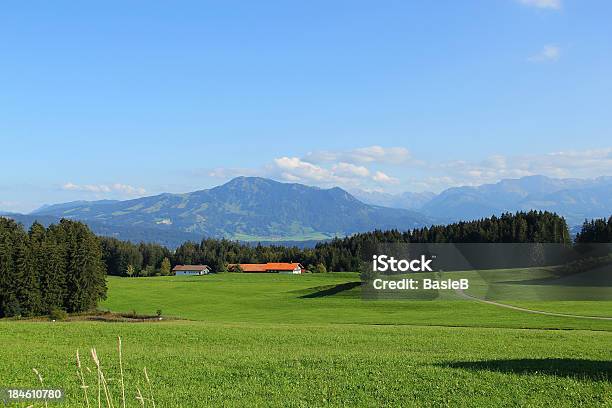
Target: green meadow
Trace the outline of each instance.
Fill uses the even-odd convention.
[[[353,282],[357,285],[360,280],[358,273],[307,274],[299,276],[272,274],[224,274],[188,277],[124,278],[108,277],[109,295],[107,300],[101,304],[101,308],[114,311],[153,314],[160,308],[164,315],[205,322],[242,323],[332,324],[407,325],[528,328],[612,330],[612,321],[608,321],[538,315],[483,304],[466,299],[451,291],[440,291],[438,298],[431,300],[363,300],[358,285],[335,293],[334,288]],[[537,310],[554,312],[567,311],[567,304],[573,305],[572,314],[591,316],[612,316],[612,301],[560,301],[538,300],[547,288],[535,288],[531,285],[508,283],[512,273],[514,282],[524,282],[528,276],[547,277],[547,270],[518,270],[455,272],[442,274],[412,274],[421,278],[469,278],[471,286],[467,293],[484,298],[490,291],[501,295],[494,298],[501,302],[519,306],[529,306]],[[580,288],[589,291],[606,291],[608,299],[612,299],[612,288]]]
[[[140,389],[146,406],[152,406],[151,393],[157,407],[252,406],[312,407],[317,406],[485,406],[612,406],[612,320],[534,314],[474,301],[451,291],[431,300],[362,300],[357,273],[312,274],[297,276],[229,273],[199,277],[108,278],[108,299],[100,305],[100,309],[153,315],[161,308],[163,321],[120,323],[85,321],[61,322],[0,320],[0,387],[40,387],[32,368],[39,370],[46,386],[66,389],[66,400],[56,406],[85,407],[83,390],[76,375],[75,352],[79,348],[91,406],[95,406],[97,376],[88,350],[96,346],[116,407],[121,406],[117,335],[123,340],[123,367],[128,406],[142,406],[135,396]],[[501,302],[536,310],[588,316],[611,317],[612,302],[597,300],[557,301],[544,293],[551,270],[454,273],[469,278],[473,284],[467,294],[495,298]],[[544,284],[534,289],[528,279],[544,279]],[[142,372],[146,366],[150,380],[151,390]]]

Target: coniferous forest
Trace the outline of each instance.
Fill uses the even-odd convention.
[[[584,222],[581,230],[576,237],[576,242],[581,243],[590,243],[594,242],[603,243],[608,243],[612,242],[612,216],[607,219],[608,220],[602,218]]]
[[[14,221],[0,217],[0,317],[15,316],[31,316],[47,314],[56,309],[71,312],[79,312],[94,308],[99,300],[106,297],[106,268],[103,261],[99,238],[94,235],[83,223],[65,220],[46,228],[35,222],[28,231]]]
[[[300,262],[309,270],[314,272],[333,271],[352,271],[356,270],[362,257],[362,249],[377,243],[514,243],[534,242],[571,244],[571,239],[566,222],[562,217],[550,212],[531,211],[512,214],[508,213],[479,220],[427,227],[404,232],[396,230],[366,232],[317,244],[314,248],[302,248],[277,245],[253,245],[222,239],[204,239],[200,242],[187,242],[178,247],[173,255],[161,246],[150,244],[141,244],[137,245],[108,238],[103,238],[104,252],[109,274],[139,276],[147,276],[153,273],[162,274],[159,268],[164,258],[169,258],[172,265],[181,264],[207,264],[215,271],[225,271],[228,263]]]

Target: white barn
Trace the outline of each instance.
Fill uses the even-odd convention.
[[[206,275],[212,272],[210,268],[206,265],[178,265],[173,268],[173,271],[176,276],[187,275]]]

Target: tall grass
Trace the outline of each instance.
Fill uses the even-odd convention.
[[[115,403],[116,399],[111,388],[100,357],[95,347],[90,348],[90,356],[95,368],[93,372],[87,367],[85,367],[89,375],[87,375],[83,369],[84,365],[81,359],[80,351],[76,349],[76,359],[77,377],[80,383],[80,387],[83,391],[83,403],[85,407],[91,408],[92,401],[90,401],[89,388],[95,389],[93,404],[99,408],[115,408]],[[126,397],[126,385],[124,375],[122,341],[120,337],[117,337],[117,346],[119,366],[119,381],[120,391],[118,396],[122,408],[126,408],[128,400]],[[134,401],[139,403],[143,407],[149,406],[156,408],[153,392],[153,387],[146,367],[144,367],[144,375],[148,390],[148,397],[143,396],[138,386],[135,387]],[[91,388],[88,384],[88,380],[93,380],[96,384]],[[36,369],[34,370],[42,384],[42,378]],[[90,378],[95,375],[95,379]]]
[[[42,375],[40,373],[36,368],[33,368],[33,371],[36,375],[41,385],[41,388],[45,387],[44,386]],[[46,400],[45,399],[44,404],[45,408],[49,407],[48,406],[48,404]]]

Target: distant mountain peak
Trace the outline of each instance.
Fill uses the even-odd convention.
[[[503,179],[498,182],[471,187],[453,187],[442,192],[422,207],[422,211],[431,216],[446,216],[450,221],[476,219],[504,212],[512,212],[520,210],[546,210],[554,212],[565,217],[571,225],[579,223],[586,218],[608,217],[612,211],[612,178],[608,177],[592,179],[564,178],[555,178],[538,175],[521,177],[517,179]]]
[[[109,226],[166,230],[175,229],[181,232],[213,237],[222,237],[244,240],[260,240],[281,239],[286,240],[323,239],[376,229],[387,229],[391,228],[408,229],[429,223],[429,218],[411,211],[378,207],[363,203],[342,188],[336,187],[325,189],[294,183],[285,183],[259,177],[248,177],[242,176],[233,179],[222,185],[210,189],[182,194],[163,194],[124,201],[110,202],[77,202],[54,205],[40,209],[38,214],[90,221]]]
[[[529,176],[516,179],[505,179],[495,183],[472,186],[450,188],[437,195],[429,192],[392,194],[376,192],[353,191],[349,192],[339,187],[323,188],[277,181],[260,177],[240,176],[214,188],[181,194],[162,194],[123,201],[110,200],[90,201],[78,201],[44,206],[31,213],[33,217],[68,218],[82,220],[96,226],[97,230],[123,238],[142,237],[153,240],[156,236],[205,237],[223,237],[241,240],[282,241],[317,240],[375,229],[396,229],[405,230],[438,222],[478,219],[500,213],[534,209],[553,211],[565,217],[570,225],[580,224],[586,218],[609,217],[612,212],[612,177],[600,177],[596,179],[561,179],[542,176]]]

